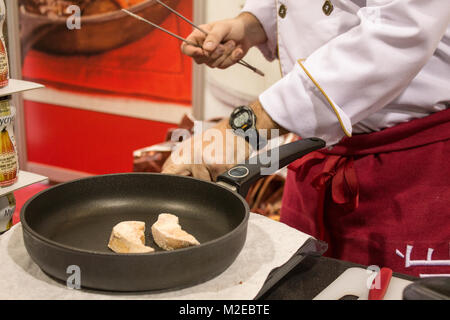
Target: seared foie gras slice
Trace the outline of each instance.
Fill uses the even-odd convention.
[[[125,254],[134,253],[149,253],[154,251],[154,249],[145,245],[145,223],[136,221],[128,221],[126,222],[122,222],[118,224],[113,228],[111,236],[109,242],[108,247],[112,250],[117,253]]]
[[[152,233],[154,240],[157,245],[163,249],[168,251],[192,246],[199,245],[200,244],[195,237],[191,235],[182,229],[179,223],[179,220],[177,216],[170,214],[160,214],[156,223],[152,227]]]

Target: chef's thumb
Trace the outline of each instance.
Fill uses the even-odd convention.
[[[223,24],[217,23],[219,24],[214,25],[212,29],[208,34],[203,44],[203,49],[209,52],[213,52],[223,41],[228,34],[230,29]]]

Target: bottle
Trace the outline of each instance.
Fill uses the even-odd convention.
[[[10,102],[12,98],[11,94],[7,96],[4,96],[0,97],[0,117],[8,116],[11,115],[11,106]]]
[[[0,198],[0,235],[9,230],[12,226],[12,221],[16,206],[16,201],[13,193],[10,193],[6,195],[1,197]]]
[[[4,0],[0,0],[0,88],[7,86],[9,82],[9,67],[8,56],[5,41],[3,34],[3,28],[6,18],[6,9],[5,5]]]
[[[6,187],[12,185],[17,181],[18,165],[18,157],[14,134],[15,108],[10,106],[10,100],[11,96],[0,97],[0,187]]]

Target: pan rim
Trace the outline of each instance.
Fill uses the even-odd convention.
[[[43,242],[47,245],[57,248],[57,249],[79,254],[85,254],[97,256],[120,258],[135,257],[133,258],[143,257],[160,256],[191,251],[196,249],[205,248],[223,241],[241,231],[241,229],[247,226],[250,214],[250,209],[248,204],[240,194],[216,183],[202,180],[191,177],[168,174],[152,173],[120,173],[114,174],[98,175],[90,177],[77,179],[53,186],[36,194],[25,203],[22,208],[20,214],[20,222],[23,228],[23,231],[26,232],[36,239]],[[164,176],[176,178],[187,179],[202,183],[206,183],[222,189],[230,193],[238,198],[244,206],[245,210],[245,214],[243,220],[231,231],[220,237],[199,245],[170,251],[157,251],[149,253],[139,253],[119,254],[112,251],[110,252],[102,252],[76,248],[74,247],[58,243],[43,236],[34,230],[28,223],[25,216],[25,211],[34,199],[45,193],[62,186],[82,181],[93,179],[98,179],[102,177],[108,177],[125,176],[123,175],[150,176]]]

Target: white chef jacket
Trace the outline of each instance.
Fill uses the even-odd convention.
[[[247,0],[243,11],[252,13],[261,23],[267,35],[268,41],[258,47],[269,61],[279,58],[284,77],[259,96],[260,102],[273,120],[286,129],[303,137],[320,137],[330,145],[337,143],[346,135],[351,137],[352,133],[367,133],[377,131],[443,110],[450,106],[450,0],[331,0],[334,9],[328,17],[323,9],[325,0]],[[285,11],[285,15],[279,13],[281,5]]]

